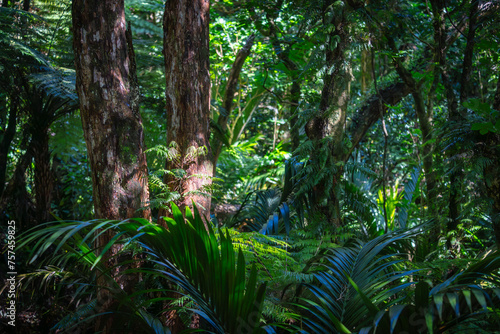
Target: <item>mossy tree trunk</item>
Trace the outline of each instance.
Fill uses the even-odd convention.
[[[318,114],[306,124],[306,134],[317,149],[328,152],[326,161],[321,158],[322,153],[312,154],[311,161],[319,166],[320,179],[316,182],[317,207],[319,211],[323,213],[327,221],[337,226],[342,225],[339,200],[336,190],[343,171],[342,164],[346,156],[346,148],[343,143],[346,120],[347,105],[349,100],[351,76],[350,69],[345,53],[349,43],[349,24],[347,16],[347,9],[344,5],[332,6],[337,1],[329,0],[324,2],[323,24],[327,27],[331,27],[325,46],[326,66],[327,70],[324,77],[324,85],[322,91]]]
[[[97,218],[122,219],[132,217],[148,217],[149,211],[136,211],[146,205],[148,201],[147,165],[144,150],[144,136],[135,84],[135,62],[133,50],[129,45],[126,36],[126,25],[123,1],[100,0],[86,1],[73,1],[73,23],[75,62],[77,75],[77,91],[80,101],[80,108],[84,132],[92,174],[95,211]]]
[[[205,192],[211,184],[211,178],[213,174],[213,159],[209,139],[210,93],[209,52],[209,0],[172,0],[166,2],[163,24],[164,34],[164,50],[166,89],[167,143],[176,142],[180,155],[180,162],[166,161],[166,170],[182,168],[187,172],[179,181],[167,175],[164,181],[170,185],[175,184],[175,190],[181,192],[181,198],[176,204],[184,211],[185,206],[191,206],[193,201],[197,204],[201,214],[208,219],[211,202],[211,197]],[[189,150],[202,148],[206,148],[205,154],[190,156]],[[159,217],[168,215],[167,210],[160,210]]]
[[[123,0],[74,0],[72,6],[73,28],[76,75],[76,87],[80,102],[80,110],[92,176],[93,196],[96,217],[119,220],[134,217],[150,218],[150,210],[139,210],[147,205],[149,199],[146,157],[144,151],[144,135],[139,108],[135,69],[135,61],[131,38],[131,33],[127,30]],[[98,321],[95,328],[107,333],[120,332],[119,327],[125,323],[113,316],[104,321]],[[112,270],[112,274],[119,285],[127,292],[131,291],[135,277],[120,275],[121,268]],[[101,287],[98,296],[101,311],[113,309],[115,302],[105,288]],[[97,247],[103,247],[112,237],[111,230],[98,238]],[[119,247],[114,247],[105,259],[108,266],[114,265],[110,258],[119,251]],[[102,286],[105,282],[100,279],[97,285]]]

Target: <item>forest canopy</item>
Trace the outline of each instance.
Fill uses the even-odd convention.
[[[264,0],[34,0],[0,1],[0,236],[2,240],[0,331],[8,333],[185,333],[194,331],[214,333],[498,333],[500,307],[500,1],[496,0]]]

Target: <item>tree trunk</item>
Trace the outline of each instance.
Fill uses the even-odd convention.
[[[48,131],[47,127],[42,129],[38,129],[32,133],[33,149],[35,168],[35,192],[36,216],[39,224],[52,220],[50,214],[53,185],[53,177],[50,160],[49,141]]]
[[[462,71],[460,81],[460,100],[461,106],[470,97],[472,89],[473,84],[471,81],[471,74],[473,67],[474,48],[476,37],[476,31],[478,27],[477,21],[478,17],[478,11],[479,1],[472,1],[469,14],[469,29],[467,35],[467,42],[464,54],[464,59],[462,65]],[[463,114],[466,114],[466,110],[463,110]]]
[[[349,39],[347,14],[343,8],[341,13],[332,13],[334,30],[329,34],[327,43],[332,45],[326,46],[326,65],[329,70],[325,75],[319,109],[319,114],[307,123],[305,128],[308,138],[314,142],[316,147],[321,150],[321,146],[329,152],[326,164],[318,162],[322,153],[317,152],[311,156],[311,160],[323,169],[331,169],[334,175],[324,174],[323,179],[318,180],[316,194],[318,198],[316,205],[317,209],[324,214],[327,221],[337,226],[342,225],[339,201],[336,191],[337,186],[342,174],[342,167],[336,163],[344,161],[345,155],[343,142],[344,138],[344,129],[346,122],[346,114],[349,97],[351,75],[344,54]],[[326,1],[324,5],[324,21],[326,21],[327,13],[331,7],[332,1]],[[328,136],[331,140],[324,141]]]
[[[410,87],[402,82],[398,82],[383,89],[379,90],[377,94],[372,95],[367,101],[367,102],[357,113],[353,115],[352,120],[347,126],[347,131],[351,140],[352,145],[348,152],[345,156],[344,161],[348,159],[354,150],[362,140],[370,127],[374,125],[381,116],[380,111],[382,109],[384,116],[388,108],[388,105],[396,105],[404,98],[411,93]]]
[[[492,200],[492,205],[490,217],[491,217],[493,230],[496,240],[496,245],[500,250],[500,160],[500,150],[497,148],[500,144],[500,134],[487,135],[490,136],[488,142],[488,148],[484,155],[494,161],[494,162],[486,167],[484,171],[484,178],[488,197]]]
[[[500,249],[500,148],[500,133],[494,133],[492,134],[488,134],[489,139],[486,143],[487,149],[485,153],[486,157],[491,159],[493,163],[487,166],[484,171],[484,176],[487,194],[492,200],[491,218],[494,234],[495,235],[497,248]],[[500,111],[500,77],[499,77],[493,103],[492,108]]]
[[[11,143],[15,135],[17,123],[17,118],[19,103],[19,89],[15,88],[9,99],[9,109],[8,124],[6,130],[1,132],[0,153],[0,198],[1,198],[5,187],[7,164],[7,158]]]
[[[174,161],[166,161],[166,170],[186,168],[186,175],[180,180],[175,180],[166,175],[164,182],[170,185],[176,183],[182,197],[177,203],[183,213],[185,206],[191,206],[193,200],[198,206],[203,217],[209,217],[211,198],[206,192],[206,188],[210,186],[213,173],[213,161],[209,139],[210,86],[209,63],[209,0],[171,0],[166,2],[164,17],[164,47],[166,87],[167,143],[176,142],[179,149],[181,165]],[[206,154],[189,157],[189,150],[193,148],[206,147]],[[167,211],[163,209],[159,212],[160,217],[168,215]]]
[[[24,139],[21,147],[26,149],[26,153],[19,159],[12,177],[3,192],[0,205],[0,217],[6,219],[5,212],[12,211],[16,220],[20,222],[19,228],[26,230],[35,226],[36,220],[36,215],[35,208],[30,195],[27,191],[26,171],[32,163],[33,153],[32,142],[26,143]],[[23,139],[27,137],[28,130],[25,130],[25,134],[23,135]]]
[[[425,101],[419,83],[413,77],[410,71],[405,67],[401,58],[397,57],[393,57],[393,61],[396,71],[401,79],[410,89],[415,105],[415,110],[419,124],[419,127],[422,133],[422,143],[423,163],[425,175],[425,179],[427,190],[427,203],[431,217],[436,216],[436,201],[437,195],[436,190],[436,180],[433,163],[433,152],[434,148],[432,132],[432,122],[433,110],[426,110]],[[395,55],[398,51],[394,39],[388,32],[384,30],[384,34],[391,50]],[[432,234],[437,238],[439,234],[438,229],[438,224]]]
[[[135,84],[135,61],[130,32],[127,34],[123,0],[74,0],[72,10],[77,92],[79,97],[82,122],[92,176],[95,214],[97,218],[115,219],[119,220],[134,217],[150,218],[150,210],[138,210],[145,207],[149,199],[146,157],[143,150],[144,144],[142,122],[139,110],[137,90]],[[95,328],[107,332],[119,331],[119,326],[124,324],[112,316],[105,323],[98,321]],[[114,302],[105,287],[101,287],[98,296],[102,309],[111,310]],[[129,277],[120,276],[118,270],[113,270],[112,274],[125,291],[131,292],[132,284]],[[98,238],[96,248],[103,247],[112,237],[111,230]],[[119,247],[114,247],[104,261],[108,266],[112,265],[110,257],[119,251]],[[100,279],[97,285],[103,285],[104,281]]]
[[[434,60],[435,63],[439,64],[442,81],[445,88],[445,92],[449,114],[449,118],[452,127],[465,119],[466,112],[464,109],[459,110],[457,101],[451,80],[447,72],[446,55],[447,46],[446,41],[445,10],[445,2],[441,0],[431,0],[433,16],[434,38],[436,46]],[[469,16],[469,31],[467,35],[467,41],[460,82],[460,100],[461,104],[466,101],[470,93],[470,73],[472,69],[472,61],[475,37],[477,16],[478,2],[476,1],[471,6]],[[448,230],[455,230],[458,226],[460,210],[460,202],[459,198],[462,192],[462,182],[459,181],[464,177],[462,172],[452,160],[450,179],[449,216],[447,227]],[[450,157],[454,155],[458,152],[458,148],[451,148],[448,153]]]
[[[149,217],[149,210],[137,211],[148,203],[147,165],[144,152],[142,120],[138,108],[138,96],[134,92],[133,81],[134,55],[127,45],[124,5],[123,1],[103,0],[84,1],[78,0],[73,2],[73,19],[75,62],[77,74],[77,90],[80,102],[82,120],[92,174],[95,211],[98,218],[121,219],[132,217]]]

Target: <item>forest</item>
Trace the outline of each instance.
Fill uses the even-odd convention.
[[[500,333],[500,0],[0,0],[0,236],[1,240],[0,333],[280,333],[403,334]]]

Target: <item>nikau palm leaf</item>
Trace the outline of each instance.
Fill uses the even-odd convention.
[[[60,223],[49,225],[42,229],[31,233],[24,238],[21,247],[27,244],[33,245],[32,262],[50,248],[56,246],[55,253],[61,248],[68,249],[67,242],[72,239],[81,249],[72,251],[81,255],[81,261],[90,264],[92,268],[99,268],[105,274],[100,262],[105,252],[110,249],[113,243],[121,242],[120,237],[131,237],[126,242],[137,241],[151,257],[155,268],[140,268],[142,272],[161,276],[177,284],[195,303],[197,307],[192,310],[207,322],[214,333],[259,333],[265,331],[261,325],[260,316],[266,288],[265,284],[257,285],[257,270],[252,266],[247,282],[245,260],[241,249],[236,253],[229,234],[221,231],[217,236],[209,225],[207,230],[196,208],[194,214],[187,207],[186,220],[176,206],[172,205],[173,218],[166,218],[166,228],[154,224],[144,219],[132,219],[120,222],[116,221],[99,221]],[[116,235],[97,256],[90,250],[87,243],[92,244],[97,235],[109,229],[116,230]],[[153,326],[152,330],[158,333],[158,323],[146,312],[138,307],[134,307],[136,314],[147,324]],[[79,233],[86,231],[86,235],[82,238]]]
[[[135,220],[131,225],[127,225],[130,234],[139,231],[138,241],[153,256],[158,267],[155,271],[181,286],[185,292],[190,295],[199,307],[195,312],[199,313],[213,328],[216,333],[236,333],[241,331],[242,325],[248,333],[260,332],[260,320],[255,321],[255,316],[260,314],[265,292],[265,284],[256,285],[257,271],[252,267],[247,285],[245,282],[245,262],[242,251],[238,251],[237,259],[229,234],[223,232],[219,233],[220,247],[215,234],[210,226],[207,231],[197,210],[194,215],[187,209],[185,222],[180,210],[173,204],[173,219],[166,219],[167,229],[142,220]]]
[[[413,295],[413,300],[409,302],[401,302],[388,308],[379,310],[373,319],[372,324],[362,329],[359,333],[373,333],[377,332],[390,333],[443,333],[457,325],[461,322],[473,316],[491,311],[490,307],[497,308],[500,303],[500,293],[498,277],[498,270],[500,266],[500,257],[499,253],[494,253],[466,269],[454,275],[442,283],[431,289],[430,284],[424,280],[415,284],[415,288],[406,285],[407,295]],[[371,301],[364,300],[366,307],[371,307]],[[483,286],[489,282],[495,287],[487,288]]]
[[[397,266],[405,260],[400,253],[388,253],[389,245],[402,241],[412,236],[416,231],[397,232],[380,236],[366,243],[356,241],[345,247],[331,249],[314,267],[322,270],[314,274],[318,284],[305,284],[315,298],[303,298],[311,315],[308,319],[304,319],[304,324],[311,333],[350,333],[360,328],[370,319],[367,314],[375,314],[381,308],[386,308],[398,302],[398,293],[411,283],[410,282],[395,284],[394,283],[404,280],[416,272],[416,270],[400,271]],[[370,304],[366,305],[366,300],[371,300]]]

